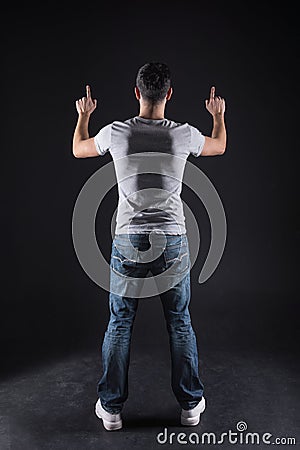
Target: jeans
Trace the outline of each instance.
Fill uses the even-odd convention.
[[[116,273],[122,274],[118,280],[128,277],[146,278],[150,270],[153,276],[161,273],[176,264],[175,272],[181,275],[178,283],[160,294],[169,339],[171,358],[171,384],[173,392],[178,402],[183,409],[188,410],[194,408],[202,398],[204,387],[199,376],[198,367],[198,356],[196,336],[192,326],[189,310],[190,294],[190,259],[187,235],[166,235],[166,245],[163,251],[156,259],[149,262],[141,262],[128,258],[128,251],[125,256],[120,250],[128,246],[128,237],[134,249],[142,253],[150,248],[149,234],[142,234],[116,235],[112,243],[110,267],[110,285],[111,291],[109,297],[110,319],[104,335],[102,347],[102,375],[98,383],[97,390],[103,408],[110,413],[115,414],[120,413],[128,396],[128,373],[130,357],[130,346],[133,327],[139,301],[137,288],[137,297],[121,295],[115,292],[116,278]]]

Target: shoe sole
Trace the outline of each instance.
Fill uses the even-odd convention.
[[[111,431],[117,430],[122,428],[122,420],[115,422],[110,422],[106,420],[102,417],[100,412],[98,410],[96,405],[95,412],[96,416],[103,421],[103,425],[106,430]]]
[[[204,405],[202,409],[197,416],[193,417],[184,417],[181,413],[181,425],[186,426],[195,426],[199,424],[201,415],[205,410],[206,408],[206,403],[204,403]]]
[[[186,418],[181,416],[181,425],[186,426],[195,426],[199,424],[200,420],[200,413],[199,416],[194,417],[190,418]]]

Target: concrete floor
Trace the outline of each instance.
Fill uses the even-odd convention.
[[[63,450],[88,449],[134,449],[181,448],[185,445],[176,441],[178,433],[185,432],[187,440],[194,431],[201,437],[202,433],[213,432],[218,440],[223,432],[236,431],[237,422],[246,422],[248,432],[259,433],[260,437],[265,433],[271,433],[270,443],[277,437],[290,437],[299,438],[299,414],[297,410],[299,396],[296,361],[292,354],[260,352],[251,353],[242,350],[230,351],[211,351],[201,354],[200,365],[207,403],[207,408],[199,425],[191,428],[179,425],[180,411],[171,391],[169,358],[157,347],[152,352],[133,349],[129,377],[129,398],[123,409],[123,429],[113,432],[104,431],[102,423],[94,414],[94,404],[97,399],[96,386],[101,368],[100,353],[82,350],[75,353],[49,357],[39,364],[28,364],[22,372],[7,373],[1,384],[0,449],[24,450],[59,449]],[[223,444],[207,444],[201,448],[246,448],[251,445],[232,444],[225,440]],[[161,437],[162,444],[157,443],[157,434],[165,432]],[[251,448],[267,448],[266,444],[261,443]],[[193,442],[188,441],[185,447],[194,448]],[[290,445],[277,445],[276,448],[287,447]],[[176,433],[170,439],[170,433]],[[168,441],[164,445],[165,435]]]

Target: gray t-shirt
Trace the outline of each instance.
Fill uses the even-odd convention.
[[[197,157],[201,154],[205,139],[204,135],[196,128],[187,123],[182,124],[166,119],[147,119],[136,116],[125,121],[115,121],[103,127],[94,138],[97,151],[102,155],[109,151],[113,159],[118,185],[119,198],[115,234],[140,233],[149,233],[154,230],[158,230],[168,234],[186,234],[184,211],[181,197],[182,181],[186,160],[190,154]]]

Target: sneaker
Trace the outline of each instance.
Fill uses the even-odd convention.
[[[186,410],[182,409],[181,412],[181,424],[185,426],[194,426],[199,424],[200,420],[200,414],[204,412],[206,405],[205,399],[203,396],[201,400],[196,407],[190,410]]]
[[[116,414],[112,414],[103,409],[99,398],[95,406],[95,412],[98,418],[102,419],[104,428],[109,431],[121,429],[122,427],[122,420],[121,415],[120,413]]]

